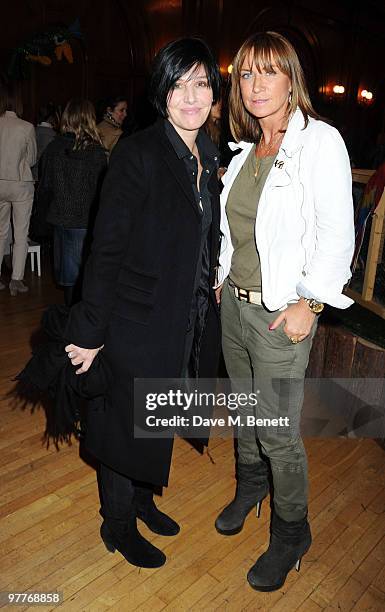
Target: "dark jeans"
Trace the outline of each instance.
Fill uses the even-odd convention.
[[[87,231],[87,229],[79,228],[65,228],[61,226],[54,226],[54,263],[55,279],[58,284],[65,287],[75,285],[79,277],[84,254],[84,247]]]

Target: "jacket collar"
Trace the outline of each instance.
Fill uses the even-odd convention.
[[[301,132],[305,124],[302,112],[298,107],[289,121],[287,131],[282,141],[277,158],[281,150],[284,152],[287,157],[292,157],[302,145],[301,138]],[[233,151],[240,149],[244,150],[247,149],[251,149],[253,143],[242,141],[237,143],[231,142],[228,143],[229,148]]]
[[[199,129],[196,140],[196,144],[202,161],[210,165],[218,166],[219,153],[217,148],[208,136],[203,129]],[[182,159],[188,156],[191,156],[191,152],[183,140],[168,119],[164,119],[163,122],[165,132],[173,147],[178,158]]]
[[[303,145],[301,136],[304,125],[304,118],[300,109],[298,107],[289,121],[287,130],[280,147],[275,161],[268,177],[268,181],[270,185],[279,187],[287,185],[291,183],[292,166],[289,161],[299,152]],[[248,153],[254,144],[242,141],[238,143],[228,143],[231,150],[241,149]]]
[[[292,157],[302,146],[302,131],[305,126],[304,116],[298,106],[296,110],[289,121],[287,130],[281,144],[280,150],[284,151],[287,157]]]

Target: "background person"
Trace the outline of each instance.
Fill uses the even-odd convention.
[[[54,129],[58,127],[58,111],[52,103],[49,103],[40,107],[38,114],[38,123],[35,129],[37,148],[37,158],[36,163],[33,167],[32,170],[35,181],[37,181],[39,177],[39,163],[44,151],[50,142],[55,138],[57,131]]]
[[[299,429],[303,392],[303,381],[316,324],[316,317],[326,303],[338,308],[346,308],[353,302],[341,293],[350,276],[350,266],[354,245],[354,231],[350,163],[344,143],[338,132],[320,119],[312,107],[297,54],[288,40],[274,32],[253,34],[241,47],[234,60],[230,98],[230,127],[241,151],[232,161],[223,179],[224,187],[221,196],[221,229],[223,233],[219,277],[223,285],[221,307],[223,334],[223,349],[227,370],[237,391],[237,379],[250,380],[250,390],[259,391],[256,416],[262,418],[290,417],[290,427],[266,428],[240,427],[238,434],[237,493],[235,498],[216,519],[216,530],[225,535],[237,534],[242,528],[246,516],[268,493],[268,465],[272,472],[274,490],[270,546],[247,573],[250,586],[261,591],[273,591],[282,586],[289,571],[310,547],[311,537],[307,516],[307,460]],[[250,406],[238,409],[243,419],[254,412]]]
[[[82,99],[73,99],[68,102],[61,118],[60,133],[46,148],[41,163],[41,176],[37,196],[37,206],[47,211],[47,220],[54,228],[54,269],[56,282],[64,287],[65,303],[69,306],[80,297],[80,279],[81,267],[84,262],[86,240],[87,234],[91,228],[98,204],[101,186],[107,165],[107,157],[96,128],[94,107],[90,101]]]
[[[223,104],[226,99],[224,91],[222,97],[212,108],[210,114],[205,124],[204,128],[211,139],[218,148],[220,155],[220,159],[218,173],[218,179],[221,179],[225,173],[234,153],[228,148],[228,143],[230,135],[228,125],[228,121],[224,119],[224,115],[228,115],[227,109],[223,110]]]
[[[102,141],[104,146],[110,153],[123,133],[122,125],[127,116],[127,102],[125,98],[121,96],[107,98],[105,102],[105,109],[102,121],[97,126]]]
[[[28,250],[28,232],[34,196],[34,182],[31,167],[35,164],[37,152],[34,126],[20,118],[23,110],[20,94],[15,83],[0,84],[0,272],[11,223],[11,213],[12,217],[14,235],[12,261],[12,274],[9,289],[12,296],[27,292],[28,288],[23,282],[26,258]],[[4,289],[5,285],[0,280],[0,289]]]

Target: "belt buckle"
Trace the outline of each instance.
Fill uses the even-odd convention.
[[[244,289],[240,288],[237,288],[238,292],[238,299],[245,302],[250,303],[250,294],[249,290]]]

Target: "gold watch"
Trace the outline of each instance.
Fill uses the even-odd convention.
[[[319,314],[323,311],[324,307],[324,303],[320,302],[318,302],[313,298],[303,298],[305,297],[301,298],[306,302],[311,311],[315,314]]]

